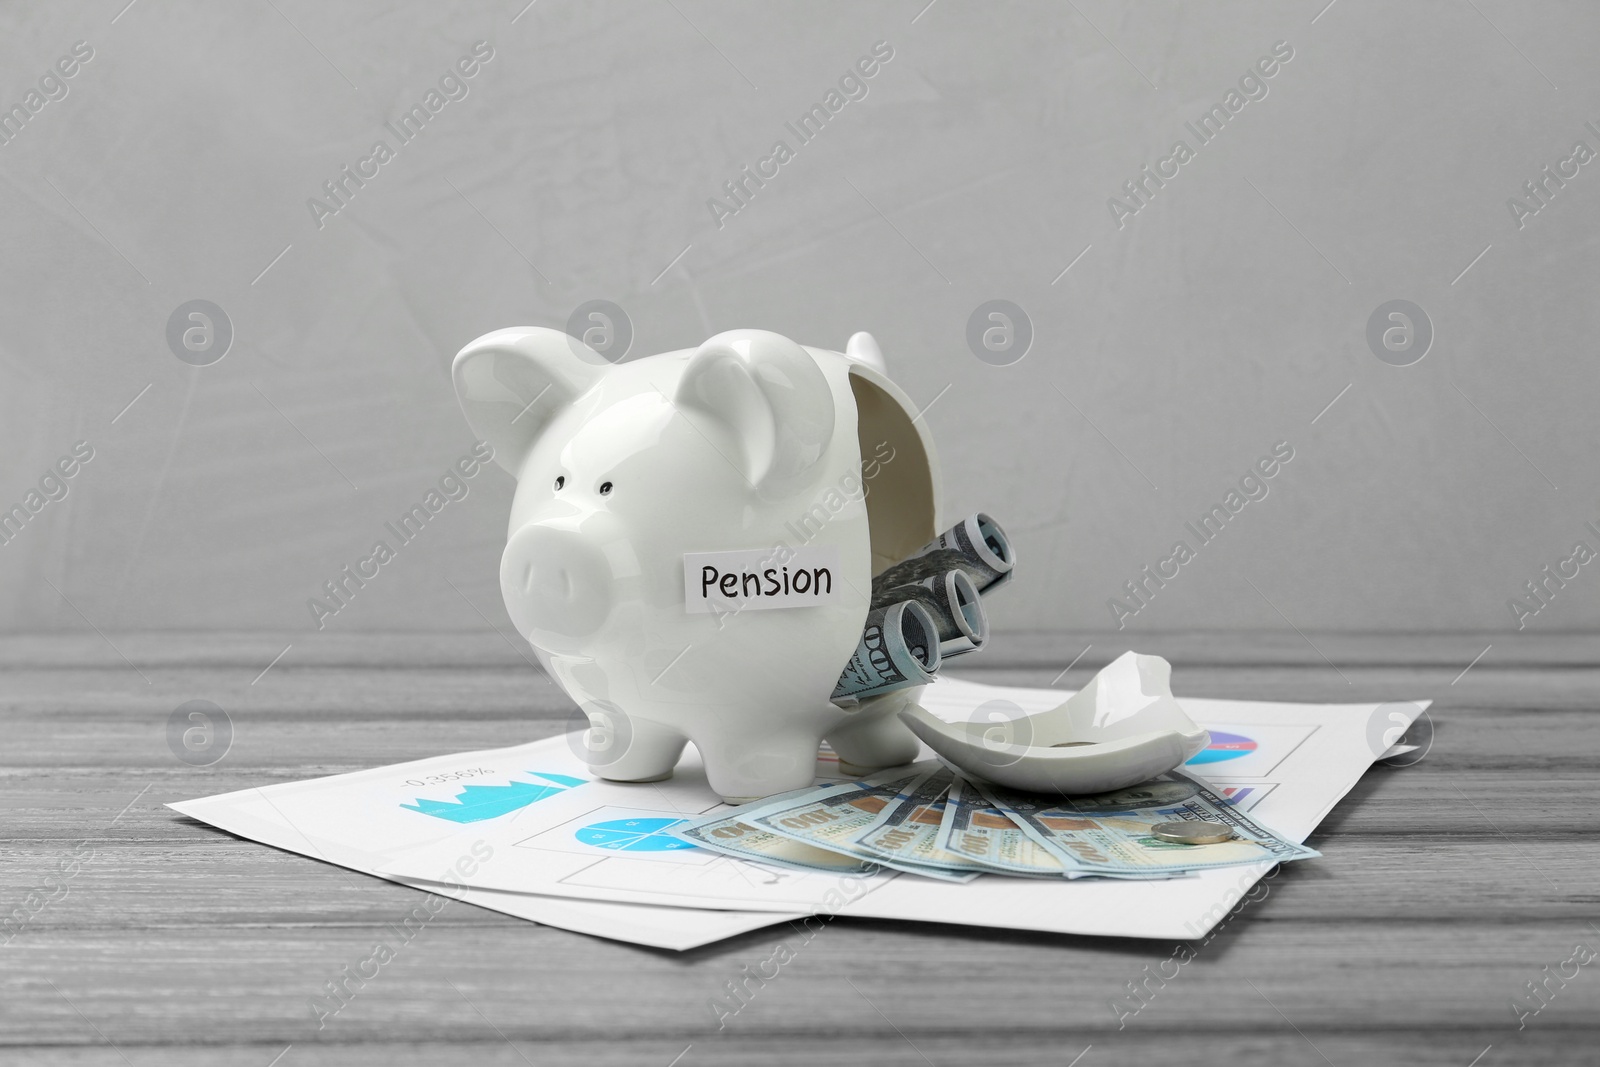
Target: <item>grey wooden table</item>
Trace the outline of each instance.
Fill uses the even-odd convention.
[[[1600,962],[1572,963],[1577,945],[1600,951],[1600,714],[1600,641],[1586,637],[1502,638],[1462,675],[1490,639],[1468,635],[1391,637],[1260,635],[1138,635],[1137,648],[1172,658],[1178,694],[1335,701],[1434,697],[1435,740],[1425,760],[1405,769],[1375,767],[1310,840],[1326,857],[1284,869],[1265,898],[1249,905],[1122,1024],[1109,1002],[1175,954],[1173,943],[1067,937],[852,919],[832,922],[721,1032],[706,1005],[721,986],[793,934],[781,926],[680,955],[610,943],[453,903],[320,1031],[309,999],[418,902],[412,890],[234,838],[170,812],[164,802],[437,754],[531,740],[560,728],[568,705],[510,644],[495,635],[83,635],[0,638],[0,922],[0,1064],[28,1064],[631,1064],[1078,1064],[1511,1064],[1600,1062]],[[967,673],[993,682],[1074,687],[1129,643],[1130,635],[1000,635]],[[167,717],[178,704],[198,697],[223,706],[236,728],[231,752],[208,769],[184,765],[167,748]]]

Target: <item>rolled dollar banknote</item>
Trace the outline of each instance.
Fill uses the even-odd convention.
[[[832,695],[833,700],[852,700],[929,683],[940,665],[940,647],[936,625],[929,611],[915,600],[905,600],[869,609],[859,643],[839,678]]]
[[[874,590],[871,606],[878,607],[904,600],[915,600],[928,610],[933,619],[938,635],[941,659],[981,648],[988,637],[988,622],[977,587],[966,571],[956,568],[927,578],[917,584]]]
[[[988,515],[980,512],[968,517],[905,560],[887,568],[873,579],[873,592],[902,585],[918,584],[927,578],[955,568],[966,571],[980,593],[986,593],[1008,581],[1013,570],[1014,558],[1009,539],[997,523]]]

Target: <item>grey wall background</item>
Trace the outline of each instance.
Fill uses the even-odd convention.
[[[758,326],[836,348],[856,329],[875,333],[900,384],[924,405],[944,460],[947,514],[987,508],[1012,529],[1027,578],[992,605],[997,627],[1102,628],[1114,623],[1106,602],[1281,440],[1296,458],[1130,622],[1138,628],[1516,629],[1507,601],[1581,540],[1600,549],[1595,398],[1600,161],[1581,167],[1520,230],[1506,201],[1581,141],[1600,152],[1600,9],[1581,3],[1016,3],[731,4],[686,0],[616,3],[326,5],[302,0],[218,4],[109,1],[0,7],[0,107],[16,105],[78,40],[95,54],[0,152],[0,506],[10,507],[80,438],[95,455],[0,553],[0,625],[11,630],[181,628],[314,630],[306,601],[426,491],[471,441],[447,380],[450,356],[472,336],[508,324],[562,325],[582,301],[609,298],[632,318],[635,354],[688,346],[729,327]],[[497,469],[483,474],[333,620],[329,630],[507,627],[495,579],[512,483]],[[1295,56],[1139,213],[1118,229],[1106,201],[1157,159],[1280,40]],[[495,58],[320,229],[306,201],[360,157],[480,39]],[[967,317],[989,299],[1013,300],[1032,320],[1032,349],[1010,367],[981,363],[966,344]],[[235,336],[221,362],[193,368],[168,350],[168,315],[193,298],[224,308]],[[1419,304],[1436,334],[1421,362],[1391,367],[1368,349],[1367,318],[1391,298]],[[895,54],[810,145],[787,129],[880,40]],[[720,229],[705,202],[782,138],[797,155]],[[1556,630],[1600,624],[1600,574],[1584,567],[1527,626]]]

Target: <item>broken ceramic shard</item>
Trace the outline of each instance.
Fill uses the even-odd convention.
[[[975,710],[972,721],[947,723],[914,704],[900,711],[898,716],[930,748],[965,774],[1016,789],[1064,795],[1106,792],[1142,782],[1178,767],[1209,744],[1209,733],[1194,723],[1170,693],[1170,664],[1162,658],[1127,652],[1106,666],[1079,692],[1054,709],[1029,716],[1008,714],[993,702]]]

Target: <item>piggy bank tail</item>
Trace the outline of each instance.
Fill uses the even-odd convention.
[[[846,357],[871,367],[881,373],[887,374],[887,370],[880,348],[871,334],[863,331],[856,333],[850,337],[846,347]]]

